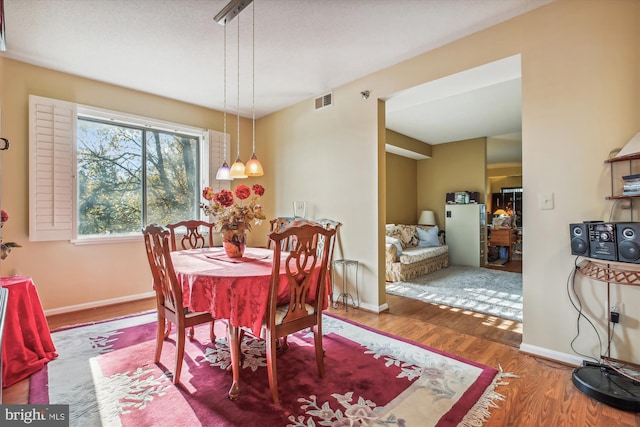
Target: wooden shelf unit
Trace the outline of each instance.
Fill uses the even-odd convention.
[[[613,165],[623,162],[627,162],[628,170],[626,174],[630,175],[636,173],[640,173],[640,152],[632,154],[613,158],[605,160],[605,163],[610,165],[611,187],[610,195],[606,197],[606,200],[628,199],[632,199],[640,197],[640,194],[627,195],[623,194],[621,190],[616,189],[615,183],[622,179],[623,174]],[[634,170],[634,161],[639,161],[637,164],[637,169]]]
[[[631,264],[609,261],[605,261],[590,259],[586,259],[576,267],[579,272],[586,276],[607,284],[607,319],[611,319],[610,287],[612,283],[621,285],[640,286],[640,265]],[[640,377],[635,377],[613,365],[611,362],[631,366],[636,369],[640,369],[640,365],[611,357],[611,350],[610,348],[612,329],[610,322],[608,322],[607,350],[606,354],[600,356],[610,367],[620,374],[635,381],[640,381]],[[629,265],[635,265],[639,270],[629,269]]]

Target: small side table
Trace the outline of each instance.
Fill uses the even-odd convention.
[[[333,303],[334,308],[338,308],[340,299],[342,299],[344,308],[348,311],[349,301],[350,299],[352,303],[352,307],[357,308],[359,305],[358,280],[358,268],[359,264],[357,260],[342,259],[333,261],[332,276],[332,282],[335,283],[335,270],[339,265],[341,268],[342,292]],[[355,282],[354,280],[357,302],[347,290],[348,284],[347,275],[351,267],[355,268]]]

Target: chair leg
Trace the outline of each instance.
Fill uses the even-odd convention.
[[[317,364],[319,376],[322,377],[324,376],[324,350],[322,344],[322,335],[321,330],[318,326],[314,326],[314,344]]]
[[[176,339],[176,364],[175,366],[173,384],[179,384],[180,377],[184,355],[185,347],[185,328],[177,324]]]
[[[212,343],[215,343],[216,338],[215,335],[215,329],[214,331],[215,325],[215,320],[212,320],[210,327],[210,338]]]
[[[267,344],[266,348],[267,352],[267,365],[269,384],[272,396],[273,402],[278,405],[279,399],[277,387],[277,381],[276,358],[276,344],[277,338],[272,338],[270,333],[268,331],[267,336]]]
[[[192,325],[189,329],[189,331],[188,335],[190,340],[192,340],[194,339],[195,331],[193,326]]]
[[[160,360],[163,344],[164,340],[166,336],[165,330],[166,324],[165,317],[158,312],[157,325],[157,330],[156,347],[154,361],[157,364]]]

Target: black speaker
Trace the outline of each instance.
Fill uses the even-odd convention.
[[[447,192],[449,193],[446,193],[446,204],[455,204],[455,193],[451,192]]]
[[[617,242],[618,250],[618,261],[640,264],[640,223],[616,223]]]
[[[587,256],[589,255],[589,251],[588,224],[584,223],[578,223],[576,224],[570,224],[571,253],[572,255]]]

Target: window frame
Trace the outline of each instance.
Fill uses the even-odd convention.
[[[107,109],[30,95],[29,99],[30,155],[29,183],[30,187],[30,220],[29,237],[30,241],[54,241],[67,240],[76,245],[114,243],[137,241],[143,237],[141,231],[125,234],[98,236],[78,236],[78,175],[77,130],[79,117],[119,125],[141,127],[195,137],[199,139],[199,176],[197,180],[201,188],[210,185],[217,191],[230,188],[229,181],[215,181],[215,165],[222,163],[224,154],[222,146],[224,139],[230,137],[221,132]],[[62,157],[64,166],[58,169],[55,164]],[[200,209],[199,219],[207,219]],[[37,115],[43,111],[45,119]],[[46,192],[56,193],[55,197]],[[41,126],[42,122],[51,126]],[[60,189],[61,197],[56,197]]]

